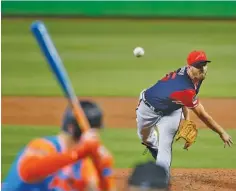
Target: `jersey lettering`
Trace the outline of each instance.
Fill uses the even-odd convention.
[[[186,67],[183,67],[179,69],[178,74],[179,75],[184,75],[184,74]]]
[[[172,72],[171,72],[165,76],[165,77],[160,80],[162,81],[166,81],[170,79],[173,79],[171,80],[175,79],[176,75],[176,71]]]
[[[178,71],[171,72],[165,76],[165,77],[160,80],[162,81],[166,81],[170,79],[172,79],[172,80],[176,78],[176,75],[184,75],[184,70],[185,72],[186,67],[183,67],[177,70]]]
[[[182,101],[174,100],[172,102],[177,104],[180,105],[184,105]]]
[[[75,189],[75,187],[76,181],[80,181],[77,179],[79,178],[77,174],[79,174],[79,172],[75,170],[80,170],[73,167],[75,166],[68,165],[70,166],[65,167],[54,176],[50,184],[49,183],[49,188],[52,189],[59,189],[65,191],[70,191],[74,189]]]

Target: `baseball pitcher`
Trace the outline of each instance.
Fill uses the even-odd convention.
[[[170,169],[172,154],[172,145],[175,135],[177,140],[181,138],[185,139],[184,149],[188,149],[195,140],[198,133],[195,123],[189,119],[189,110],[192,110],[209,128],[218,133],[224,144],[230,146],[233,142],[231,136],[206,112],[198,97],[198,93],[207,73],[207,66],[211,61],[208,60],[204,51],[192,51],[187,58],[187,65],[173,72],[171,72],[164,77],[155,84],[147,89],[143,90],[140,94],[139,103],[136,109],[136,118],[138,131],[138,135],[144,145],[147,147],[158,164],[164,166],[168,172]]]
[[[87,117],[92,129],[87,131],[83,134],[70,108],[67,109],[65,113],[61,131],[58,135],[39,138],[33,140],[25,147],[21,150],[13,163],[11,168],[2,186],[2,191],[67,191],[78,190],[83,191],[87,190],[96,191],[110,191],[115,189],[112,171],[113,159],[111,155],[101,143],[94,128],[100,128],[102,125],[102,114],[100,108],[94,103],[85,101],[81,101],[81,105]]]

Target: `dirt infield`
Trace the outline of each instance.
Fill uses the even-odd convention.
[[[60,126],[63,112],[67,105],[65,98],[53,97],[2,97],[2,124],[29,125],[51,125]],[[206,191],[204,190],[213,191],[219,190],[224,191],[236,191],[236,169],[229,170],[221,169],[172,169],[172,183],[171,190],[178,191],[195,191],[197,190]],[[110,98],[100,97],[83,97],[82,100],[93,100],[97,102],[104,111],[104,122],[107,127],[112,127],[135,128],[135,108],[138,100],[136,98],[114,97]],[[202,102],[206,109],[220,124],[226,128],[235,128],[234,123],[236,116],[236,112],[234,112],[234,108],[236,108],[236,99],[201,99]],[[130,169],[116,169],[117,184],[120,190],[126,190],[126,186],[127,178],[130,173]],[[198,126],[203,127],[205,126],[192,114],[193,119],[196,120]]]
[[[236,189],[236,170],[214,169],[173,169],[171,173],[171,191],[207,191],[205,190],[212,191],[235,191]],[[117,185],[119,185],[119,190],[127,190],[127,184],[123,181],[128,177],[132,170],[128,169],[118,169],[116,172],[117,181]]]
[[[67,104],[66,100],[62,97],[2,97],[2,123],[5,124],[40,125],[60,125],[63,112]],[[138,101],[137,98],[115,97],[83,97],[80,99],[87,100],[93,100],[98,103],[104,112],[104,122],[107,127],[126,127],[136,127],[135,120],[135,109]],[[201,101],[207,110],[213,117],[219,121],[222,126],[226,128],[234,128],[236,116],[236,112],[234,112],[234,108],[236,108],[236,99],[202,99]],[[192,115],[193,119],[197,122],[198,127],[204,127],[205,125],[200,122],[194,115]]]

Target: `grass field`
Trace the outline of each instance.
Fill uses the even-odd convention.
[[[186,151],[182,149],[183,142],[175,142],[173,151],[174,153],[172,166],[180,168],[236,168],[236,149],[235,147],[224,149],[220,139],[212,131],[204,129],[200,129],[199,136],[196,143],[192,146],[190,150]],[[144,147],[140,143],[136,135],[136,129],[107,129],[102,132],[102,139],[104,143],[108,147],[115,157],[117,168],[128,168],[133,167],[134,164],[151,158],[151,154],[143,155]],[[32,127],[22,126],[15,126],[3,125],[2,132],[2,177],[5,176],[15,156],[21,147],[33,138],[43,136],[56,134],[58,132],[58,128],[54,127],[42,127],[36,126]],[[228,130],[234,139],[236,138],[236,130]]]
[[[236,56],[235,52],[236,48],[236,23],[232,21],[230,22],[216,21],[142,21],[138,20],[134,21],[116,20],[85,20],[73,19],[69,20],[65,19],[58,20],[52,19],[43,19],[47,26],[65,64],[77,93],[82,96],[137,96],[141,89],[148,87],[168,72],[177,68],[185,64],[186,57],[189,52],[194,49],[201,49],[205,50],[213,62],[209,66],[208,78],[201,89],[201,95],[211,97],[236,97],[236,91],[235,64]],[[61,95],[61,91],[57,85],[55,80],[52,76],[40,52],[38,47],[29,30],[32,19],[2,19],[2,95]],[[145,57],[138,59],[133,56],[132,51],[135,46],[143,46],[146,52]]]

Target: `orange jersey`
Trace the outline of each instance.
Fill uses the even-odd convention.
[[[109,158],[99,159],[97,164],[97,159],[91,160],[88,158],[89,152],[87,152],[87,146],[82,143],[77,153],[65,150],[63,142],[56,136],[51,137],[46,137],[32,141],[20,152],[12,166],[9,173],[2,186],[2,190],[21,191],[41,190],[50,191],[68,191],[77,190],[82,191],[86,189],[88,185],[92,185],[94,189],[99,190],[101,188],[114,186],[110,178],[111,174],[110,164],[107,166],[109,162]],[[92,164],[92,160],[96,165]]]
[[[83,159],[76,163],[72,165],[69,165],[65,167],[61,170],[54,176],[53,176],[52,180],[49,185],[50,190],[59,190],[68,191],[77,190],[81,191],[85,190],[88,186],[89,185],[93,186],[94,189],[99,190],[99,181],[97,173],[94,167],[89,158],[85,158],[87,159]]]

